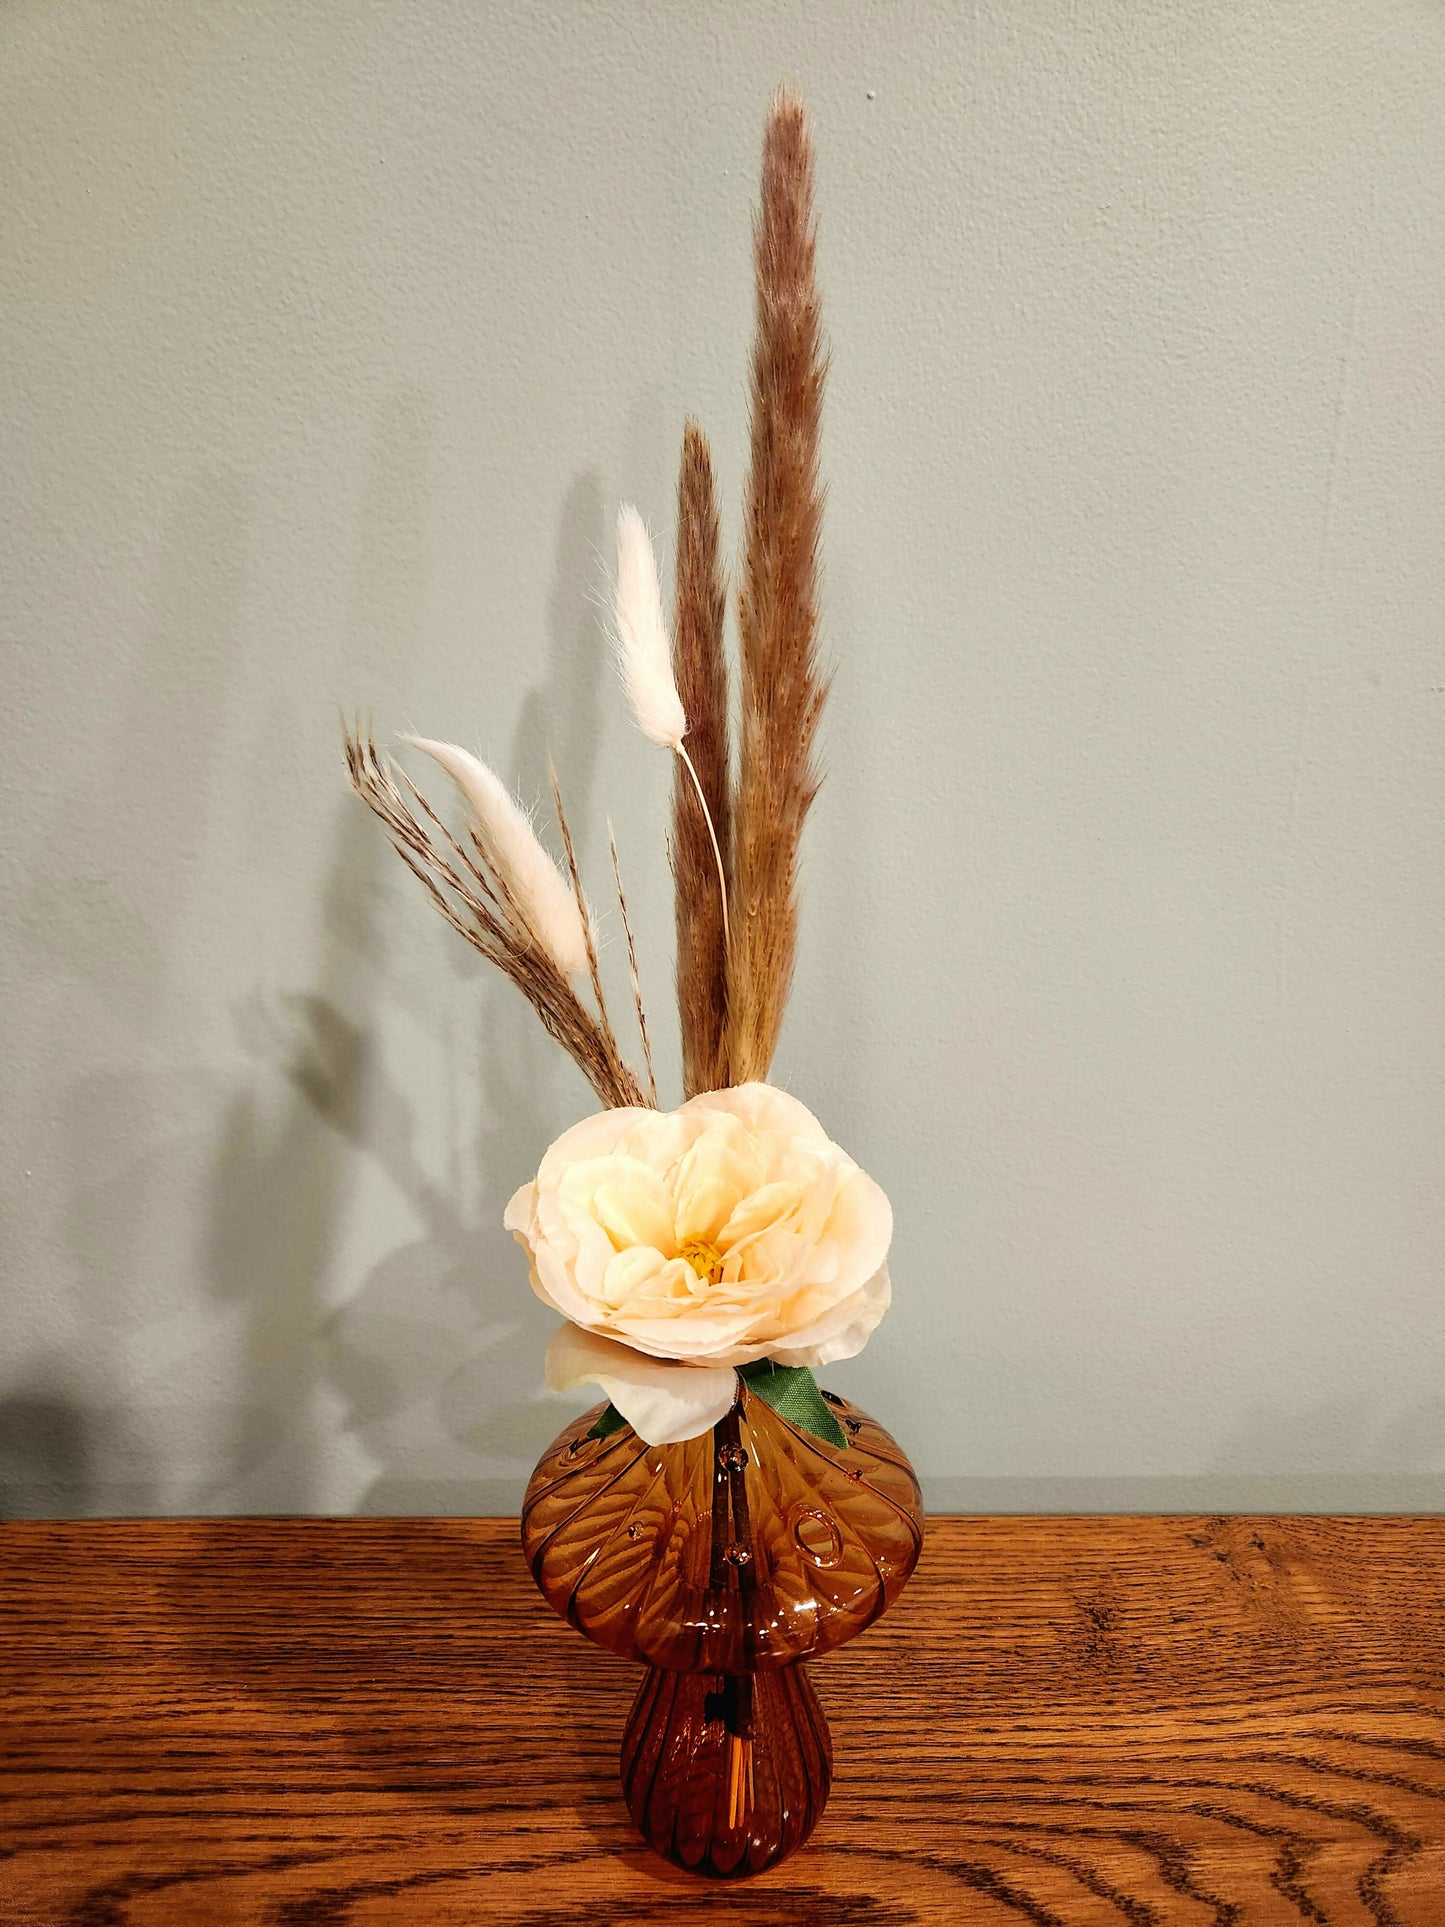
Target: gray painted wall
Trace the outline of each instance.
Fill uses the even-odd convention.
[[[1442,553],[1445,488],[1445,13],[1423,2],[975,5],[63,5],[51,0],[0,14],[4,410],[0,566],[5,668],[0,1480],[9,1511],[504,1510],[571,1407],[541,1389],[546,1314],[498,1220],[506,1195],[590,1098],[520,1005],[432,915],[341,777],[337,706],[478,746],[535,794],[553,748],[602,894],[606,812],[617,821],[656,1028],[667,1033],[671,916],[662,840],[668,769],[633,736],[605,660],[596,606],[614,504],[634,496],[668,545],[675,451],[688,409],[713,432],[734,538],[743,463],[749,212],[763,108],[780,76],[802,84],[816,114],[831,341],[827,634],[839,670],[808,863],[806,943],[777,1078],[806,1098],[896,1202],[895,1308],[864,1356],[830,1374],[911,1448],[935,1507],[1399,1507],[1445,1504]]]

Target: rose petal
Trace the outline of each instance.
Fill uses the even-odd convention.
[[[708,1125],[706,1119],[684,1115],[681,1111],[664,1113],[647,1110],[631,1125],[616,1147],[620,1153],[640,1159],[657,1170],[668,1171],[679,1162]]]
[[[606,1168],[595,1174],[590,1197],[591,1211],[617,1251],[640,1246],[649,1247],[665,1257],[674,1255],[673,1204],[670,1190],[663,1176],[638,1160],[629,1158],[608,1159]]]
[[[655,1291],[658,1276],[669,1263],[656,1249],[649,1247],[635,1247],[612,1254],[601,1282],[599,1318],[586,1320],[589,1324],[600,1321],[613,1308],[631,1301],[640,1293]]]
[[[852,1286],[865,1285],[886,1258],[892,1240],[893,1216],[890,1202],[880,1186],[855,1166],[841,1182],[827,1224],[826,1235],[836,1242],[841,1254],[840,1279]]]
[[[811,1329],[796,1333],[788,1344],[772,1348],[767,1355],[782,1365],[816,1367],[852,1357],[860,1352],[885,1313],[891,1300],[891,1280],[884,1264],[852,1302],[817,1320]]]
[[[762,1162],[750,1137],[736,1120],[721,1118],[703,1132],[674,1169],[672,1185],[676,1201],[676,1232],[679,1242],[695,1238],[716,1244],[736,1207],[763,1182]]]
[[[538,1188],[535,1181],[529,1181],[518,1188],[509,1201],[503,1216],[503,1226],[520,1237],[524,1237],[530,1225],[537,1198]]]
[[[799,1201],[797,1185],[777,1181],[762,1184],[740,1200],[722,1227],[719,1242],[725,1251],[774,1227],[795,1209]]]
[[[641,1107],[617,1107],[593,1115],[572,1126],[553,1143],[545,1154],[539,1169],[537,1183],[545,1190],[571,1165],[587,1159],[610,1155],[637,1120],[655,1117],[657,1113]]]
[[[596,1383],[639,1436],[650,1445],[676,1444],[709,1431],[731,1408],[737,1396],[736,1373],[730,1368],[698,1367],[662,1362],[569,1323],[560,1327],[549,1344],[545,1362],[546,1380],[553,1391],[567,1391],[582,1383]]]
[[[718,1091],[700,1094],[681,1106],[681,1116],[693,1111],[725,1111],[738,1118],[753,1132],[772,1132],[798,1141],[828,1145],[830,1141],[820,1122],[801,1102],[784,1092],[761,1082],[751,1082]]]
[[[532,1252],[531,1279],[532,1287],[537,1296],[565,1317],[577,1320],[591,1320],[592,1308],[586,1297],[578,1290],[572,1270],[545,1244],[540,1244]]]

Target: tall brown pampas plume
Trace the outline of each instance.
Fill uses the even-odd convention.
[[[676,681],[688,722],[687,743],[699,784],[711,815],[724,874],[731,870],[728,685],[724,646],[726,590],[719,558],[719,525],[709,444],[697,422],[689,420],[685,427],[679,480],[673,662]],[[677,956],[676,972],[686,1096],[728,1084],[727,1015],[727,948],[724,910],[706,818],[687,768],[678,759],[674,775],[671,854],[675,881]]]
[[[760,202],[755,221],[756,331],[750,374],[750,448],[739,593],[740,745],[735,781],[730,770],[729,680],[724,645],[726,598],[711,455],[699,425],[686,423],[679,480],[675,623],[669,644],[652,546],[640,514],[626,504],[619,510],[616,639],[625,683],[642,733],[675,754],[671,852],[676,889],[677,979],[687,1095],[767,1078],[796,962],[798,854],[803,823],[820,785],[814,745],[828,683],[818,663],[821,407],[826,365],[815,285],[812,139],[802,100],[784,89],[772,103],[765,132]],[[567,863],[561,874],[496,774],[454,744],[411,739],[451,774],[472,813],[466,841],[461,841],[358,726],[345,734],[351,779],[449,924],[518,986],[609,1107],[657,1103],[631,923],[622,900],[623,928],[647,1074],[647,1090],[619,1050],[605,1003],[596,939],[556,778],[552,790]],[[584,973],[595,1009],[583,1002]]]
[[[827,687],[817,662],[820,417],[825,368],[814,267],[811,134],[800,98],[782,91],[772,106],[765,135],[760,207],[755,224],[756,334],[751,374],[751,438],[740,606],[742,708],[740,769],[733,821],[735,887],[727,1003],[728,1072],[732,1083],[767,1077],[794,968],[797,930],[796,875],[800,832],[820,780],[814,756],[816,729]]]

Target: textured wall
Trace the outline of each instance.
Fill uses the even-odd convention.
[[[539,1380],[549,1323],[498,1220],[506,1195],[589,1097],[518,1004],[434,918],[342,781],[337,706],[477,745],[536,793],[551,745],[573,797],[598,895],[610,810],[630,877],[656,1029],[667,1030],[671,914],[661,841],[668,770],[630,734],[596,616],[610,515],[633,495],[666,541],[681,420],[695,409],[714,435],[734,539],[742,468],[750,206],[764,103],[783,75],[807,91],[817,125],[830,337],[828,643],[838,663],[797,993],[776,1076],[808,1100],[896,1201],[895,1310],[837,1385],[898,1427],[939,1506],[1445,1505],[1445,911],[1441,507],[1445,494],[1445,14],[1425,0],[909,4],[133,6],[42,2],[0,13],[4,1010],[0,1478],[9,1510],[499,1510],[568,1411]]]

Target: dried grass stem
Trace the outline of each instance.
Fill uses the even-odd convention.
[[[503,875],[485,866],[485,855],[478,845],[475,857],[462,846],[410,780],[381,752],[359,722],[344,728],[345,755],[352,786],[385,826],[399,855],[422,884],[441,916],[474,948],[502,971],[529,1000],[547,1031],[575,1061],[607,1107],[649,1103],[633,1069],[623,1060],[606,1014],[585,905],[580,904],[586,925],[598,1015],[588,1010],[552,956],[529,931]],[[563,829],[573,890],[581,895],[570,834]]]
[[[740,768],[735,810],[734,936],[728,974],[728,1053],[733,1080],[767,1077],[794,969],[797,933],[796,876],[801,827],[819,786],[814,739],[828,684],[818,664],[818,548],[823,498],[818,468],[825,364],[816,284],[811,136],[802,102],[785,91],[774,102],[765,133],[760,209],[755,223],[756,333],[751,376],[751,440],[740,603],[742,714]]]

